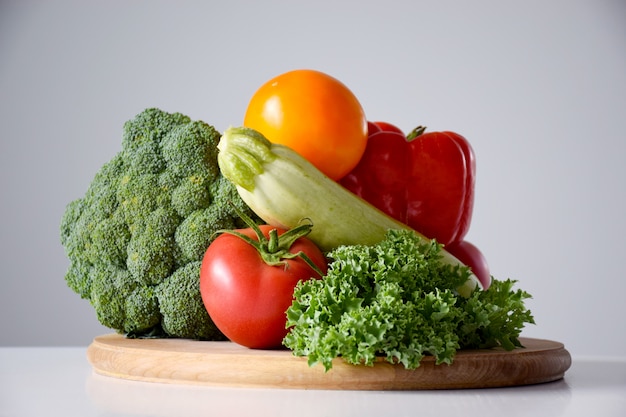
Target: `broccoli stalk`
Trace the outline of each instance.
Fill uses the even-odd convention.
[[[242,202],[234,186],[221,175],[217,162],[217,144],[221,136],[213,127],[201,121],[193,121],[187,116],[152,108],[144,111],[123,125],[122,150],[98,171],[83,197],[68,203],[61,221],[61,241],[70,262],[65,278],[67,285],[94,307],[98,320],[105,326],[132,337],[176,337],[203,340],[224,339],[210,319],[202,303],[199,291],[200,261],[217,230],[245,227],[237,212],[237,208],[260,223],[259,218]]]

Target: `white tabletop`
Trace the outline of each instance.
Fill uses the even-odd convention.
[[[589,358],[573,358],[573,363],[563,380],[540,385],[496,389],[400,392],[378,391],[308,391],[302,390],[222,388],[138,382],[95,375],[87,361],[85,347],[22,348],[0,347],[0,417],[41,416],[173,416],[182,417],[216,415],[221,416],[296,416],[300,417],[313,416],[447,416],[513,417],[518,416],[579,416],[583,417],[626,416],[626,357],[611,359]]]

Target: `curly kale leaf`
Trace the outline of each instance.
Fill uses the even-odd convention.
[[[468,278],[469,270],[465,267],[451,266],[441,261],[441,246],[434,241],[424,243],[413,232],[390,230],[385,240],[374,246],[347,246],[339,248],[327,254],[331,260],[327,274],[322,280],[311,280],[299,283],[294,293],[294,300],[287,312],[287,326],[293,326],[284,340],[285,346],[293,350],[294,354],[308,357],[309,365],[321,363],[327,370],[331,368],[333,359],[340,357],[348,363],[370,365],[381,358],[392,363],[401,363],[408,369],[417,368],[425,355],[433,355],[437,364],[451,364],[458,349],[469,347],[502,346],[507,350],[519,345],[518,335],[525,322],[533,322],[522,301],[530,295],[524,292],[513,292],[511,288],[514,281],[496,281],[488,291],[475,291],[470,298],[459,297],[454,290]]]

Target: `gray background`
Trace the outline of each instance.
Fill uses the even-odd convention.
[[[624,155],[626,150],[626,2],[622,1],[406,1],[272,1],[260,2],[0,1],[0,345],[87,345],[95,335],[110,331],[99,325],[90,306],[66,287],[63,276],[68,263],[58,239],[59,222],[66,203],[83,195],[95,172],[119,150],[122,124],[148,106],[182,112],[222,129],[240,124],[250,95],[268,78],[291,69],[306,67],[322,70],[344,81],[360,99],[369,119],[391,121],[406,130],[423,123],[433,130],[452,129],[468,137],[476,150],[478,166],[475,212],[468,239],[484,250],[496,277],[519,279],[519,286],[535,296],[529,303],[538,324],[525,330],[523,335],[563,341],[574,355],[622,355],[626,344],[624,249],[626,196]]]

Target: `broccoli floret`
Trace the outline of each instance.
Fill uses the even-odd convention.
[[[234,186],[220,174],[217,162],[217,145],[221,134],[206,122],[194,121],[179,113],[169,113],[153,108],[144,111],[124,124],[121,150],[97,172],[83,197],[68,203],[60,224],[61,241],[70,262],[65,277],[67,285],[94,307],[98,319],[103,325],[133,337],[159,336],[217,340],[223,337],[213,324],[203,306],[199,291],[200,261],[217,230],[243,226],[234,207],[238,207],[257,222],[262,222],[241,200]]]
[[[185,263],[201,258],[214,237],[214,233],[220,230],[235,228],[235,222],[233,218],[226,214],[225,210],[222,210],[214,204],[204,209],[198,210],[191,213],[181,224],[176,231],[175,236],[176,246],[180,249],[178,261]]]
[[[174,268],[175,241],[173,237],[181,218],[170,208],[157,207],[139,225],[135,224],[134,232],[127,246],[127,268],[134,280],[144,285],[156,285],[165,280]]]
[[[238,211],[246,214],[253,213],[252,219],[258,223],[262,221],[243,201],[239,196],[235,185],[230,181],[221,175],[209,188],[210,194],[213,200],[218,201],[227,201],[231,204],[225,204],[215,205],[215,209],[219,211],[221,218],[230,218],[234,220],[235,227],[240,228],[244,228],[248,227],[243,219],[238,215]]]
[[[209,190],[204,182],[198,179],[198,177],[192,176],[182,181],[172,190],[171,199],[172,206],[181,217],[187,217],[193,212],[209,206],[211,200],[211,196]]]
[[[210,182],[216,178],[219,174],[219,168],[214,162],[217,158],[217,147],[220,137],[215,130],[208,130],[203,122],[191,122],[172,129],[170,133],[162,140],[162,151],[163,159],[168,165],[168,169],[175,175],[181,178],[195,177],[203,181]],[[190,141],[188,137],[193,137],[195,141]]]
[[[150,329],[159,325],[161,318],[159,307],[154,288],[150,286],[142,286],[133,280],[127,270],[109,265],[99,264],[91,270],[91,296],[90,300],[96,311],[97,317],[102,324],[113,329],[123,329],[127,333],[139,333],[146,329]]]
[[[213,325],[209,316],[203,304],[199,289],[198,272],[200,268],[201,261],[192,261],[175,272],[163,282],[156,287],[156,294],[159,304],[161,313],[163,318],[161,324],[163,331],[171,337],[181,337],[202,340],[222,340],[226,338]]]

